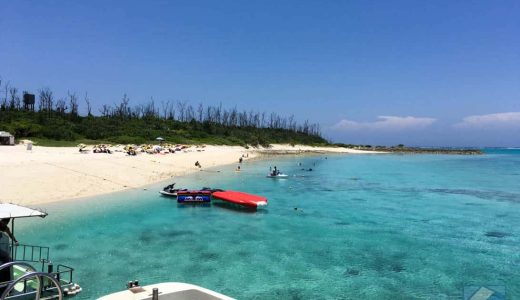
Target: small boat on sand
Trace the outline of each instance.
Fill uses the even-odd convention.
[[[217,191],[212,194],[213,198],[221,200],[227,202],[247,207],[252,208],[256,208],[267,205],[267,198],[260,196],[246,193],[237,191]]]

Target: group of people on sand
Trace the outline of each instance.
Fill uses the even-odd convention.
[[[158,154],[173,154],[179,151],[189,148],[189,146],[185,145],[175,144],[177,145],[167,144],[161,144],[162,145],[144,144],[139,146],[135,145],[129,145],[125,146],[124,150],[126,151],[128,155],[137,155],[137,153]]]
[[[101,144],[97,145],[94,145],[92,151],[94,153],[101,153],[112,154],[112,150],[108,149],[112,146],[111,145]],[[87,153],[91,150],[86,149],[87,145],[83,144],[79,144],[78,146],[80,154],[81,153]]]
[[[92,148],[93,153],[102,153],[111,154],[115,151],[116,152],[124,152],[129,155],[134,156],[139,153],[158,154],[168,154],[183,150],[189,148],[189,146],[177,144],[178,145],[166,144],[162,144],[160,145],[145,144],[141,145],[125,145],[127,146],[117,145],[115,146],[116,150],[111,150],[112,146],[113,145],[105,144],[94,145]],[[80,153],[89,153],[91,150],[87,149],[87,145],[83,144],[79,144],[78,147]],[[206,145],[201,145],[196,148],[204,148]],[[200,149],[199,149],[196,151],[205,151]],[[121,151],[121,146],[123,149]]]
[[[105,145],[101,144],[103,145],[95,145],[93,148],[93,153],[101,153],[112,154],[112,151],[109,149],[110,145]]]
[[[130,156],[136,156],[137,154],[136,150],[134,148],[130,147],[126,150],[126,153]]]
[[[189,146],[176,144],[178,145],[164,144],[159,145],[147,144],[141,145],[127,145],[123,147],[124,152],[131,156],[135,156],[139,153],[156,154],[173,154],[179,151],[189,148]]]

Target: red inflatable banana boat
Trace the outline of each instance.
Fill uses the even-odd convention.
[[[267,206],[267,198],[260,196],[237,191],[216,191],[218,192],[213,192],[212,196],[217,199],[235,204],[253,208],[256,208],[260,206]]]

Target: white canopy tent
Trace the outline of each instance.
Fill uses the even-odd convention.
[[[16,204],[8,203],[0,203],[0,219],[8,218],[12,219],[11,226],[11,231],[14,235],[14,221],[16,218],[37,217],[41,217],[43,218],[47,216],[47,213]],[[11,257],[15,257],[15,249],[13,240],[11,243]]]
[[[43,218],[47,216],[47,213],[16,204],[8,203],[0,203],[0,219],[7,218],[13,218],[36,217],[41,217]]]

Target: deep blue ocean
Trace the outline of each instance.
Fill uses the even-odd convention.
[[[123,290],[127,281],[137,279],[143,284],[171,281],[194,283],[239,299],[463,299],[465,289],[482,286],[497,286],[504,289],[508,299],[520,299],[520,149],[488,149],[485,156],[432,155],[335,155],[275,156],[243,163],[241,173],[234,172],[235,166],[220,167],[173,180],[180,186],[196,188],[206,186],[238,190],[262,195],[270,199],[267,208],[254,212],[219,205],[203,206],[178,205],[174,200],[160,196],[158,192],[164,183],[141,189],[77,201],[51,204],[43,207],[50,214],[47,218],[17,220],[16,233],[21,243],[50,246],[53,261],[75,267],[75,278],[84,289],[77,299],[92,299],[108,293]],[[270,166],[275,166],[291,176],[284,181],[265,178]]]

